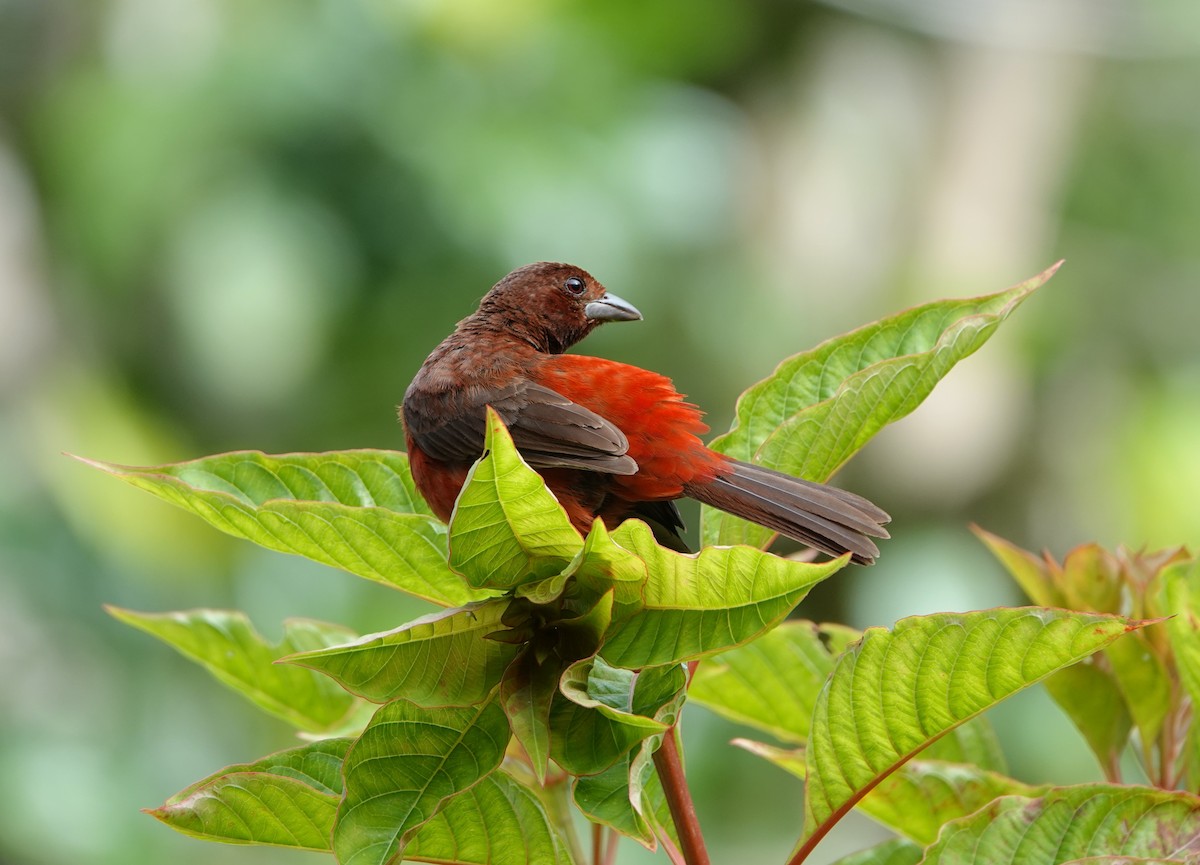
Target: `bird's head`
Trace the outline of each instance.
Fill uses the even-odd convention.
[[[597,326],[603,322],[640,320],[642,316],[634,306],[607,291],[602,284],[581,268],[563,263],[539,262],[514,270],[496,284],[482,300],[476,316],[491,326],[497,326],[548,353],[560,353],[581,340]]]

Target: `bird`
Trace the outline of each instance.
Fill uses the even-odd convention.
[[[616,361],[565,352],[603,323],[642,320],[641,313],[578,266],[555,262],[536,262],[511,271],[488,291],[474,311],[428,355],[406,391],[400,409],[414,485],[440,519],[450,523],[455,503],[470,470],[483,453],[487,406],[499,414],[523,460],[540,474],[580,534],[585,536],[598,516],[610,531],[629,518],[645,520],[661,545],[686,553],[683,521],[674,501],[686,496],[758,524],[836,558],[848,554],[856,564],[872,564],[880,553],[872,538],[887,538],[888,514],[861,496],[727,456],[707,447],[700,437],[708,431],[699,408],[685,399],[665,375]]]

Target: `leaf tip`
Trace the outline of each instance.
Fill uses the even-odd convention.
[[[168,823],[168,814],[170,806],[165,804],[156,808],[143,808],[139,809],[140,813],[148,815],[161,822]]]
[[[136,617],[136,613],[132,610],[107,603],[105,603],[100,605],[104,612],[116,620],[132,625],[132,620]]]
[[[124,467],[116,464],[94,459],[69,452],[63,450],[62,455],[66,456],[79,462],[110,474],[119,474]]]
[[[1169,615],[1152,618],[1135,620],[1127,620],[1125,624],[1125,633],[1139,630],[1152,625],[1159,624],[1175,617],[1174,615]]]
[[[1041,287],[1052,278],[1065,263],[1065,258],[1059,260],[1042,271],[1027,281],[1024,285],[1031,291]]]

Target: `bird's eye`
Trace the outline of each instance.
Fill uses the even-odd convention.
[[[574,296],[580,296],[584,294],[586,287],[584,280],[578,277],[569,277],[563,284],[564,289],[570,294]]]

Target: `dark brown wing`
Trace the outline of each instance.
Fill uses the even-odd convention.
[[[527,381],[521,381],[497,389],[469,388],[438,394],[420,392],[407,394],[403,408],[406,426],[418,446],[431,457],[446,462],[474,461],[483,450],[485,407],[490,404],[505,423],[524,459],[532,466],[539,468],[576,468],[611,474],[630,475],[638,471],[637,463],[627,455],[628,441],[624,433],[610,422],[549,388]]]

